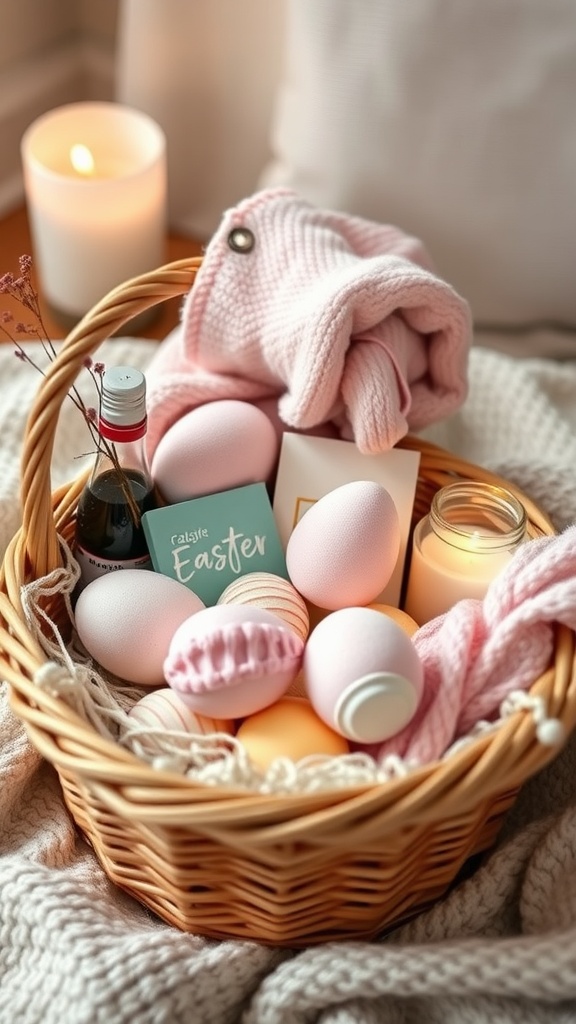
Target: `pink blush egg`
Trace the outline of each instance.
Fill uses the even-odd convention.
[[[300,667],[304,643],[276,615],[260,608],[241,605],[217,605],[205,609],[182,624],[173,636],[164,666],[165,679],[182,701],[199,714],[227,718],[243,718],[275,702],[289,687]]]
[[[190,708],[169,688],[163,688],[146,694],[129,711],[129,718],[135,723],[147,728],[187,732],[193,734],[209,734],[219,732],[233,734],[233,723],[229,720],[217,719],[198,715]]]
[[[106,574],[90,582],[80,594],[75,609],[75,625],[79,638],[89,654],[106,670],[125,680],[144,686],[158,687],[164,683],[163,666],[173,634],[180,625],[191,616],[204,608],[202,600],[183,584],[165,575],[148,570],[124,569]]]
[[[286,553],[286,563],[290,580],[305,599],[320,608],[332,610],[370,603],[379,595],[391,578],[400,552],[400,525],[396,506],[389,492],[378,483],[371,481],[353,481],[331,491],[313,504],[296,525],[289,538]]]
[[[171,504],[196,497],[219,492],[256,482],[266,482],[275,467],[278,451],[278,442],[274,428],[266,415],[251,403],[234,400],[220,400],[198,406],[180,418],[162,437],[154,453],[152,464],[152,474],[165,500]]]

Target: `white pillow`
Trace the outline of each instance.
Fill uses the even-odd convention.
[[[439,272],[470,301],[476,321],[485,324],[524,324],[545,321],[576,326],[576,2],[564,0],[289,0],[286,72],[279,91],[272,132],[274,159],[260,179],[260,185],[288,184],[316,204],[395,224],[423,239]]]

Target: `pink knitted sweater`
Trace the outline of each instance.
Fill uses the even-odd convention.
[[[151,456],[161,436],[183,414],[199,404],[226,397],[250,401],[276,395],[280,420],[295,429],[310,429],[332,420],[343,438],[353,439],[363,453],[385,452],[411,429],[419,429],[450,414],[462,404],[467,390],[467,361],[471,332],[469,305],[430,269],[430,262],[420,242],[394,227],[315,208],[287,189],[270,189],[255,194],[224,214],[219,228],[207,248],[201,270],[183,305],[181,326],[160,347],[147,373],[149,384],[149,447]]]
[[[561,623],[572,630],[576,630],[576,526],[572,525],[557,536],[547,536],[521,545],[508,565],[492,582],[484,600],[461,600],[445,614],[430,621],[415,633],[414,642],[424,665],[425,686],[422,701],[415,716],[405,729],[370,752],[378,758],[396,754],[420,764],[431,762],[442,755],[452,742],[467,734],[478,722],[496,719],[502,703],[515,691],[526,691],[549,665],[554,649],[555,623]]]

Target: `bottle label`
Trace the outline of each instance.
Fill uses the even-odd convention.
[[[95,555],[76,544],[75,557],[81,569],[81,586],[84,586],[101,576],[110,572],[126,569],[152,569],[152,563],[148,554],[135,559],[115,560],[106,559]]]

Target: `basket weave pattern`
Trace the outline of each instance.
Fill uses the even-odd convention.
[[[383,784],[310,794],[268,795],[196,784],[181,776],[154,769],[98,734],[62,701],[39,688],[33,678],[46,659],[27,627],[20,602],[20,586],[62,565],[58,536],[72,540],[76,505],[85,477],[51,493],[50,466],[60,407],[88,355],[136,314],[190,289],[202,260],[192,257],[133,280],[111,292],[74,328],[42,382],[28,422],[22,461],[23,526],[7,550],[0,581],[0,674],[10,682],[12,706],[26,727],[31,741],[58,772],[67,806],[111,879],[177,928],[218,938],[238,937],[294,947],[339,938],[368,938],[430,904],[445,892],[470,856],[490,847],[521,784],[555,754],[536,740],[533,717],[517,711],[494,732],[483,735],[445,760]],[[425,442],[407,437],[401,445],[422,452],[413,522],[425,515],[436,489],[456,479],[486,480],[514,491],[525,506],[532,537],[554,532],[546,516],[524,495],[501,478]],[[576,690],[573,633],[558,625],[553,663],[530,691],[546,698],[548,714],[561,720],[569,732],[576,722]],[[64,611],[57,598],[49,613],[62,620]]]

